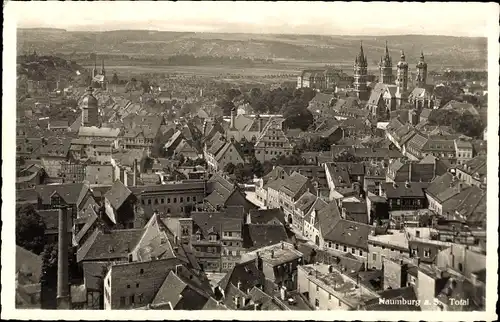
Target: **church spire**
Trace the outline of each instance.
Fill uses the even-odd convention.
[[[105,58],[102,58],[102,65],[101,74],[104,75],[105,75],[104,59]]]

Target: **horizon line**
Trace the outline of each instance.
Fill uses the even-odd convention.
[[[243,35],[247,34],[254,35],[286,35],[309,36],[341,37],[355,37],[359,38],[364,37],[386,37],[409,36],[443,37],[458,38],[489,38],[485,36],[462,35],[458,36],[454,35],[438,34],[423,34],[413,33],[391,34],[356,34],[352,35],[348,34],[325,34],[317,33],[319,34],[303,33],[273,33],[271,32],[267,33],[251,32],[253,31],[243,32],[210,31],[191,31],[187,30],[183,31],[152,29],[116,29],[102,30],[80,29],[70,29],[51,27],[17,27],[18,30],[43,30],[41,29],[50,30],[57,30],[67,32],[84,32],[95,33],[118,32],[132,31],[157,32],[182,33],[205,34],[226,34]]]

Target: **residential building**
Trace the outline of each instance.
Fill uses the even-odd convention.
[[[487,172],[486,155],[479,155],[474,158],[464,163],[460,166],[456,166],[456,174],[459,180],[463,181],[467,184],[478,187],[484,189],[486,188],[487,180]]]
[[[473,158],[473,147],[471,143],[472,142],[461,140],[454,140],[455,152],[457,163],[459,165],[461,165]]]
[[[321,264],[311,264],[298,267],[298,291],[303,294],[305,293],[311,305],[317,310],[358,310],[362,302],[379,297],[377,293],[364,286],[356,279],[344,274],[331,265]]]
[[[303,254],[295,249],[294,245],[286,242],[283,242],[268,246],[245,254],[242,256],[241,263],[247,262],[253,259],[256,263],[257,269],[263,273],[266,279],[271,281],[275,285],[275,289],[278,290],[282,287],[286,287],[287,290],[293,290],[297,289],[297,268],[303,261]]]
[[[399,231],[398,230],[390,231],[386,234],[380,235],[372,235],[368,236],[368,246],[367,267],[373,269],[383,269],[384,258],[389,258],[398,261],[410,258],[409,237],[408,233],[403,229]]]
[[[425,190],[430,184],[426,182],[411,182],[407,181],[403,183],[392,182],[385,182],[380,185],[380,190],[379,195],[387,199],[389,206],[389,211],[398,210],[413,210],[427,208],[427,199],[425,194]]]
[[[269,161],[273,159],[278,159],[281,155],[287,156],[291,155],[293,148],[290,142],[283,131],[283,126],[284,118],[271,117],[257,138],[255,145],[255,157],[261,162]]]

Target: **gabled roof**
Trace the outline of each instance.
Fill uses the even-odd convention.
[[[279,190],[284,193],[290,197],[294,199],[298,197],[298,195],[303,187],[306,185],[309,179],[306,177],[302,175],[297,172],[294,172],[293,174],[288,177],[284,179],[281,187]]]
[[[365,224],[344,219],[340,219],[329,233],[324,235],[324,239],[330,241],[336,242],[347,245],[367,250],[368,246],[367,243],[368,237],[375,229],[375,227]]]
[[[115,210],[118,210],[128,198],[128,197],[132,195],[132,193],[120,180],[116,180],[110,190],[106,192],[105,196],[104,196]]]
[[[252,250],[268,246],[273,245],[282,241],[287,241],[288,237],[285,228],[282,224],[278,222],[278,224],[249,224],[245,225],[243,234],[244,238],[243,247],[249,250]]]
[[[143,229],[137,229],[115,230],[104,232],[98,229],[97,228],[77,251],[77,261],[79,262],[85,260],[105,260],[110,259],[126,258],[131,251],[135,246],[143,234]]]
[[[251,289],[255,286],[259,284],[263,285],[263,281],[265,278],[263,272],[259,271],[256,265],[256,260],[251,260],[242,263],[238,263],[233,267],[231,271],[227,273],[219,283],[219,286],[225,293],[231,284],[236,284],[237,286],[240,281],[240,289],[246,291]]]
[[[326,206],[321,208],[317,213],[314,224],[314,227],[320,230],[322,235],[325,236],[330,233],[330,232],[341,219],[341,215],[337,204],[334,200]]]
[[[273,208],[271,209],[251,209],[249,212],[252,224],[267,224],[276,220],[277,220],[283,224],[285,224],[285,215],[283,211],[281,209],[277,208]]]
[[[43,204],[47,205],[51,203],[51,196],[56,192],[67,204],[79,206],[82,201],[89,190],[88,184],[82,183],[64,183],[63,184],[37,185],[35,188],[36,192],[38,193],[41,199]]]
[[[203,308],[210,297],[210,295],[184,280],[173,271],[170,271],[154,298],[151,304],[156,305],[164,303],[170,303],[174,310],[200,310]]]
[[[295,203],[295,208],[300,210],[304,213],[306,213],[315,202],[317,198],[316,195],[313,194],[308,191],[306,191]]]

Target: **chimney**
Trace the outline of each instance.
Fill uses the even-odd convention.
[[[70,309],[69,281],[68,272],[69,261],[68,260],[68,217],[67,207],[63,206],[59,208],[58,221],[58,257],[57,280],[57,308],[64,310]]]
[[[405,183],[405,187],[408,188],[410,187],[410,182],[407,180]]]
[[[137,172],[137,159],[134,159],[133,164],[133,184],[134,188],[136,186]]]
[[[231,111],[230,125],[230,129],[234,129],[235,123],[236,112],[236,108],[233,108]]]
[[[412,178],[412,162],[409,162],[408,165],[409,165],[408,176],[408,181],[411,182]]]
[[[241,289],[241,284],[242,284],[239,280],[237,283],[237,287],[240,291]]]
[[[285,301],[286,299],[286,287],[284,286],[282,286],[280,290],[280,297],[282,301]]]
[[[246,216],[246,224],[251,224],[251,215],[249,211]]]

